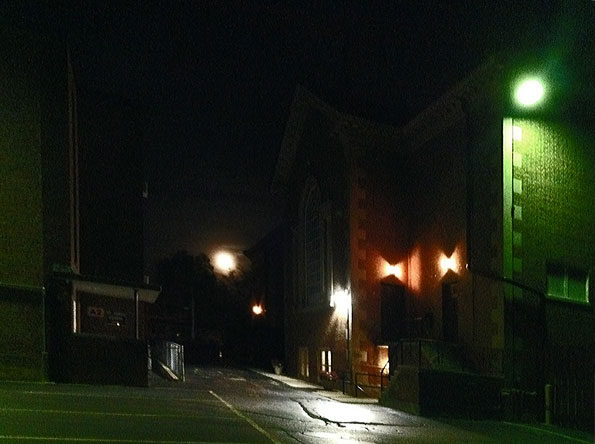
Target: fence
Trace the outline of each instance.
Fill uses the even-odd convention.
[[[396,365],[408,365],[415,366],[419,368],[438,368],[456,370],[463,370],[463,347],[459,344],[454,344],[432,339],[413,338],[399,340],[396,352]]]
[[[152,360],[157,360],[171,370],[176,375],[179,380],[185,380],[184,359],[184,346],[171,341],[158,341],[152,348],[151,356]]]
[[[388,385],[390,381],[390,376],[386,370],[386,364],[378,373],[360,372],[355,372],[353,381],[349,380],[344,373],[342,379],[342,390],[344,394],[347,392],[347,385],[353,384],[355,398],[361,395],[375,396],[379,396]]]

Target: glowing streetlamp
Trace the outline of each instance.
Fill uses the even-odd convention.
[[[536,105],[542,98],[544,94],[544,87],[542,83],[538,79],[534,78],[530,78],[520,82],[516,88],[515,93],[515,98],[518,103],[523,106],[527,107],[531,107]]]
[[[252,307],[252,311],[254,315],[259,316],[263,314],[264,313],[264,309],[262,305],[260,304],[254,304]]]

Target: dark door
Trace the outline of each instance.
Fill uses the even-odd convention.
[[[457,342],[458,338],[458,320],[457,299],[456,284],[452,283],[444,283],[442,286],[442,331],[444,340],[450,342]]]
[[[382,283],[380,296],[381,302],[381,339],[385,344],[396,342],[400,339],[406,336],[407,331],[406,326],[406,308],[404,287],[401,285]]]

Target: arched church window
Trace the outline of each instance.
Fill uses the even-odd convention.
[[[317,186],[312,186],[307,192],[304,208],[304,274],[305,280],[303,306],[314,306],[320,304],[323,300],[323,236],[320,210],[321,202],[320,193]]]

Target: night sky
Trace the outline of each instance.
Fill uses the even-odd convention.
[[[558,39],[564,31],[564,2],[513,1],[509,0],[479,2],[411,0],[374,2],[189,1],[138,2],[132,7],[116,2],[84,2],[77,8],[46,6],[19,10],[34,21],[60,25],[70,36],[79,88],[98,90],[125,98],[138,107],[146,142],[146,171],[151,196],[147,214],[147,258],[149,262],[182,248],[197,253],[223,246],[240,251],[249,247],[275,225],[281,212],[268,193],[294,90],[300,83],[341,111],[395,125],[404,122],[493,52]]]

